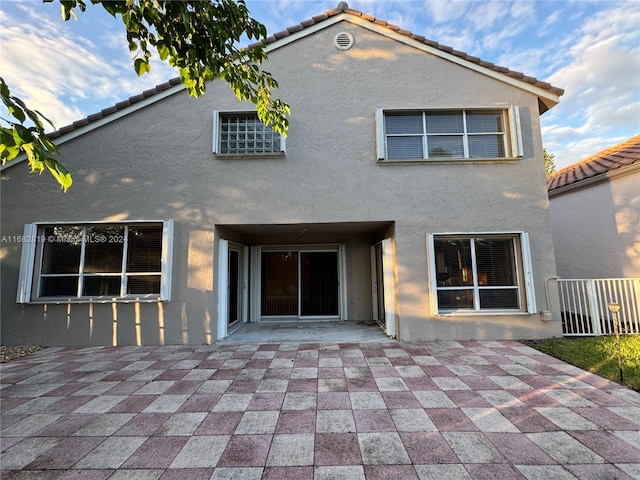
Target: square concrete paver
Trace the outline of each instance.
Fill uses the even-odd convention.
[[[344,465],[362,465],[362,460],[357,435],[354,433],[317,433],[315,439],[315,443],[314,448],[315,452],[314,465],[333,465],[337,466]]]
[[[527,437],[535,443],[555,460],[559,463],[564,464],[592,464],[603,463],[604,459],[586,446],[569,435],[565,432],[550,432],[546,433],[533,433],[527,434]]]
[[[209,436],[191,436],[171,464],[169,468],[184,469],[215,467],[230,440],[231,436],[227,435],[213,435]]]
[[[273,411],[248,411],[244,413],[241,420],[234,433],[239,435],[246,434],[271,434],[275,432],[276,427],[279,417],[279,413],[278,409]]]
[[[2,462],[0,463],[2,470],[19,470],[36,460],[39,456],[43,454],[60,442],[60,438],[46,438],[37,437],[25,439],[9,448],[7,451],[2,453]]]
[[[315,410],[317,402],[317,393],[295,392],[289,392],[291,393],[286,393],[282,409],[285,410]]]
[[[122,467],[129,469],[164,469],[168,468],[174,459],[188,441],[188,437],[150,437],[125,461]]]
[[[365,480],[364,470],[362,466],[319,466],[315,468],[313,480]]]
[[[360,409],[385,409],[386,405],[382,396],[380,392],[351,392],[350,397],[351,402],[353,410]]]
[[[390,409],[391,416],[396,426],[398,432],[426,432],[437,431],[435,426],[425,411],[421,409]]]
[[[108,469],[110,468],[117,469],[146,441],[146,437],[111,437],[106,439],[79,461],[74,467],[80,469]]]
[[[502,463],[506,461],[505,457],[500,452],[489,440],[486,436],[479,432],[443,432],[443,436],[459,459],[461,463]]]
[[[35,460],[28,465],[28,469],[41,470],[50,470],[48,469],[61,470],[68,469],[72,467],[81,459],[105,439],[104,437],[66,437]]]
[[[107,413],[97,417],[74,433],[75,436],[103,436],[103,437],[112,435],[133,418],[136,415],[132,413]]]
[[[294,466],[313,465],[314,461],[314,434],[274,434],[267,462],[267,466]]]
[[[219,460],[218,465],[224,467],[262,466],[264,466],[268,455],[272,437],[271,435],[255,435],[235,435],[231,438]]]
[[[342,433],[355,432],[356,428],[352,410],[320,410],[317,412],[316,425],[316,433]]]
[[[358,433],[358,439],[364,464],[382,464],[386,465],[393,464],[409,464],[411,462],[404,446],[397,432],[378,432],[374,433]]]

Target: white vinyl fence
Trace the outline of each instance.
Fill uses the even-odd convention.
[[[608,309],[608,303],[616,303],[620,305],[619,317],[622,334],[640,334],[640,278],[622,278],[620,279],[558,279],[563,330],[564,336],[583,336],[606,335],[614,334],[613,314]]]

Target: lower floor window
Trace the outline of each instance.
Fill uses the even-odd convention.
[[[435,290],[437,301],[437,309],[439,313],[447,313],[459,311],[527,310],[526,274],[523,243],[523,234],[489,234],[469,235],[435,235],[431,236]]]
[[[25,232],[30,229],[37,240],[31,252],[23,253],[21,278],[22,301],[62,298],[69,300],[81,300],[125,298],[169,299],[171,222],[139,222],[134,223],[94,224],[58,224],[26,225]]]

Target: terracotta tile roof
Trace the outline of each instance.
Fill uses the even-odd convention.
[[[355,16],[379,26],[384,27],[426,45],[483,67],[533,85],[556,95],[562,95],[564,90],[519,72],[484,61],[478,58],[426,38],[403,29],[386,21],[350,8],[345,2],[341,2],[337,8],[328,10],[321,14],[267,37],[264,42],[267,46],[281,39],[310,27],[321,23],[337,15],[344,13]],[[180,83],[181,78],[177,77],[142,93],[92,115],[61,128],[49,134],[50,139],[57,138],[80,127],[87,125],[164,91]],[[249,48],[257,45],[252,43]]]
[[[624,142],[609,148],[558,171],[547,178],[547,185],[549,193],[555,190],[570,185],[577,184],[586,180],[635,164],[640,164],[640,135],[637,135]]]

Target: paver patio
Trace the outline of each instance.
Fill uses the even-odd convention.
[[[513,341],[422,342],[408,343],[390,341],[342,344],[243,344],[239,345],[49,348],[0,366],[0,479],[131,479],[135,480],[204,479],[352,480],[405,479],[640,479],[640,394]]]

